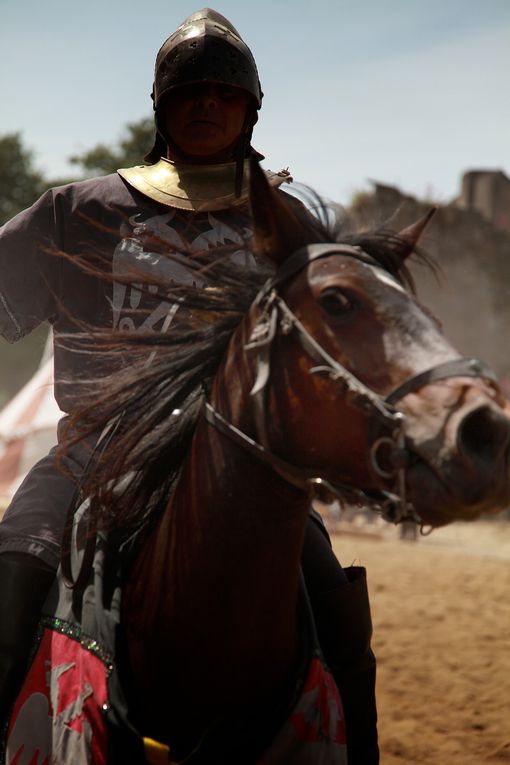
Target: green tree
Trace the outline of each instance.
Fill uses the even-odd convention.
[[[30,205],[36,200],[46,187],[44,177],[34,168],[32,152],[24,147],[19,132],[0,136],[0,225]]]
[[[35,169],[32,152],[24,147],[20,133],[0,135],[0,225],[33,203],[48,186],[48,182],[40,172]],[[34,372],[41,356],[48,331],[46,323],[29,336],[15,345],[10,345],[0,337],[0,407],[11,397]]]
[[[0,336],[0,408],[31,378],[38,366],[44,350],[50,326],[45,322],[28,335],[16,343],[11,345]]]
[[[154,136],[154,120],[150,117],[127,125],[125,129],[125,135],[119,142],[118,147],[114,148],[102,143],[97,145],[83,154],[71,157],[70,162],[80,167],[87,176],[114,173],[118,168],[143,164],[143,157],[151,148]]]

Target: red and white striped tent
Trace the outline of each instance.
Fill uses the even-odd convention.
[[[0,516],[29,469],[56,444],[56,426],[62,414],[54,398],[53,389],[53,357],[44,361],[31,379],[0,412]]]

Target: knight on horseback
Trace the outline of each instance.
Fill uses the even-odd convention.
[[[190,279],[185,259],[200,251],[229,243],[234,257],[248,269],[257,269],[255,258],[243,249],[251,225],[247,191],[247,167],[252,154],[251,137],[263,96],[253,55],[231,23],[215,11],[206,9],[190,15],[165,42],[157,55],[152,95],[156,130],[154,145],[143,166],[121,169],[115,174],[54,188],[0,229],[0,332],[13,343],[45,320],[52,324],[54,332],[56,397],[61,409],[71,415],[94,380],[105,373],[99,353],[81,354],[73,344],[73,335],[84,326],[103,326],[124,331],[166,332],[179,317],[179,305],[115,277],[147,269],[164,270],[170,283]],[[56,465],[56,447],[29,472],[0,524],[0,720],[5,720],[22,678],[43,602],[61,558],[61,542],[68,508],[75,501],[76,485],[88,463],[92,443],[73,446],[64,459],[65,472]],[[335,558],[321,520],[311,511],[302,555],[302,567],[322,649],[340,691],[346,719],[349,765],[375,765],[378,761],[375,697],[375,660],[370,647],[371,621],[364,569],[343,569]],[[287,172],[265,173],[276,188],[291,180]],[[164,246],[182,254],[182,264],[161,258]],[[103,280],[86,267],[93,257],[108,276]],[[65,420],[59,426],[59,440],[64,436]],[[280,190],[290,204],[301,204]]]

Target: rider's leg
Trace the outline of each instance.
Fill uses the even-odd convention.
[[[67,474],[59,469],[55,462],[55,449],[50,454],[37,463],[24,480],[12,501],[0,525],[0,722],[10,706],[23,674],[41,610],[60,560],[61,539],[68,508],[74,497],[76,482]],[[78,475],[81,471],[85,452],[80,448],[66,459],[65,467]]]
[[[317,519],[311,516],[306,533],[302,565],[322,651],[340,692],[346,721],[348,765],[377,765],[379,758],[377,738],[377,715],[375,694],[376,662],[370,646],[372,627],[365,569],[358,567],[342,568],[334,555],[326,531]]]
[[[55,574],[55,570],[34,556],[11,552],[0,555],[0,593],[1,615],[0,638],[0,721],[4,720],[21,682],[31,648],[41,608]]]
[[[70,476],[79,476],[83,469],[83,462],[86,458],[86,448],[79,446],[64,458],[60,467],[56,462],[57,446],[53,449],[32,468],[23,481],[14,496],[0,523],[0,555],[9,552],[23,553],[42,561],[48,566],[56,570],[60,562],[61,540],[67,512],[76,490],[76,480]]]

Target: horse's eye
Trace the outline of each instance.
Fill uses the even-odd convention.
[[[327,288],[319,295],[319,302],[322,308],[329,314],[333,316],[344,316],[352,311],[355,307],[355,302],[343,292],[336,288]]]

